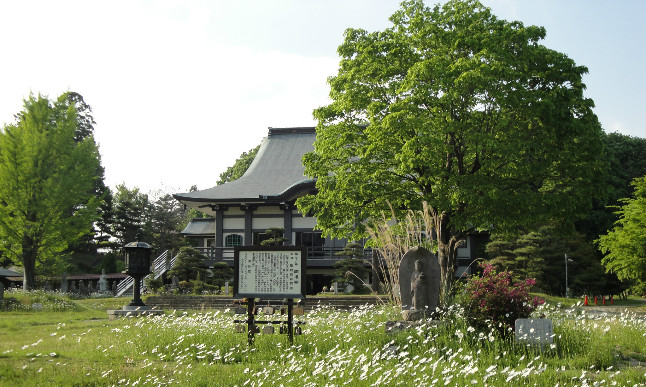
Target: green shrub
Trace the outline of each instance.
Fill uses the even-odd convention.
[[[535,283],[535,279],[526,279],[521,281],[513,282],[511,272],[505,271],[497,273],[492,264],[480,264],[483,270],[482,277],[471,277],[465,285],[460,302],[464,307],[464,314],[468,322],[476,328],[494,328],[504,335],[512,331],[516,319],[529,317],[539,304],[544,303],[542,299],[530,296],[529,290]]]
[[[146,281],[146,285],[153,293],[157,293],[164,290],[164,283],[162,278],[155,279],[151,278],[147,278]]]

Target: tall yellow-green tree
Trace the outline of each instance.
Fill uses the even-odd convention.
[[[634,290],[642,294],[646,294],[646,175],[633,180],[634,192],[633,197],[622,199],[623,205],[619,207],[617,214],[619,218],[616,222],[614,228],[605,235],[600,236],[598,243],[601,250],[605,255],[602,262],[605,266],[607,271],[616,273],[620,280],[633,281]]]
[[[40,268],[46,267],[50,273],[57,267],[63,267],[68,256],[64,253],[69,245],[90,232],[92,223],[96,221],[100,200],[95,191],[96,180],[99,179],[100,159],[98,148],[91,134],[78,139],[78,112],[74,103],[70,103],[63,97],[54,102],[41,95],[31,96],[24,102],[24,109],[16,115],[16,123],[5,125],[0,135],[0,249],[16,263],[23,266],[24,272],[23,290],[34,289],[36,275]]]
[[[365,234],[361,221],[390,213],[390,206],[402,217],[410,210],[418,211],[425,201],[433,212],[444,291],[449,288],[454,277],[458,242],[471,232],[484,229],[512,229],[520,225],[540,224],[554,218],[573,219],[584,212],[604,170],[601,127],[592,110],[593,101],[585,97],[582,76],[588,71],[567,56],[540,44],[546,33],[544,28],[499,19],[479,2],[451,0],[431,8],[419,0],[403,2],[401,8],[390,18],[392,26],[381,31],[369,32],[359,29],[348,29],[338,51],[341,58],[338,74],[329,78],[331,104],[316,109],[314,114],[318,121],[315,149],[303,158],[307,175],[316,179],[317,194],[300,198],[297,203],[301,212],[317,216],[317,226],[327,234],[357,240]]]

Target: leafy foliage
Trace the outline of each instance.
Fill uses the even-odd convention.
[[[372,33],[359,29],[346,29],[344,42],[338,49],[341,59],[338,75],[329,78],[331,103],[314,111],[318,122],[315,149],[303,157],[307,175],[316,178],[317,194],[300,198],[297,203],[300,211],[317,216],[317,225],[325,234],[358,239],[364,235],[364,219],[378,219],[392,207],[400,219],[408,209],[419,210],[425,200],[433,212],[444,293],[453,280],[458,242],[467,234],[482,229],[510,230],[520,225],[536,224],[553,218],[574,219],[586,208],[604,173],[602,130],[592,110],[593,101],[584,97],[582,77],[588,70],[565,55],[539,44],[546,34],[543,28],[500,20],[477,1],[451,1],[431,9],[419,1],[405,1],[391,19],[392,27]]]
[[[261,145],[259,145],[252,149],[247,152],[243,152],[240,156],[235,162],[233,166],[228,167],[226,171],[220,174],[219,179],[216,184],[219,185],[235,180],[241,177],[247,170],[253,161]]]
[[[228,265],[227,263],[223,262],[216,262],[211,270],[213,274],[210,279],[213,284],[219,288],[225,285],[226,282],[228,281],[232,282],[234,276],[234,272],[233,268]]]
[[[145,284],[148,289],[150,289],[153,293],[157,293],[164,290],[164,283],[162,277],[155,279],[151,276],[152,277],[147,277],[145,280]]]
[[[492,327],[496,329],[502,334],[506,334],[512,331],[516,319],[529,317],[532,313],[543,300],[530,296],[529,290],[535,283],[535,279],[526,279],[521,281],[513,282],[512,273],[507,271],[497,272],[491,264],[481,264],[483,272],[481,277],[470,277],[464,289],[464,294],[462,302],[465,309],[465,316],[470,324],[482,329]]]
[[[284,242],[288,240],[284,235],[285,229],[278,227],[273,227],[266,230],[265,233],[269,238],[262,240],[260,244],[262,246],[282,246]]]
[[[352,285],[353,289],[352,293],[361,293],[365,290],[364,281],[370,272],[369,268],[365,266],[366,260],[354,258],[345,258],[334,263],[335,275],[335,281],[348,283]]]
[[[616,133],[604,134],[604,147],[609,163],[609,172],[605,179],[604,188],[593,194],[593,207],[583,218],[576,222],[577,231],[583,233],[589,241],[593,241],[612,228],[618,217],[616,207],[622,204],[621,200],[631,196],[633,189],[631,185],[634,179],[646,175],[646,139]]]
[[[157,193],[158,197],[149,203],[145,215],[145,226],[146,234],[150,235],[152,243],[159,251],[163,251],[176,248],[184,243],[184,239],[180,233],[186,222],[186,218],[181,203],[174,199],[171,194]]]
[[[565,276],[565,254],[568,254],[568,287],[572,293],[577,295],[590,294],[620,294],[624,289],[620,287],[613,275],[609,275],[604,272],[599,254],[587,240],[585,236],[568,227],[558,227],[553,224],[549,224],[529,232],[498,234],[493,234],[486,248],[490,263],[499,268],[512,272],[519,277],[536,279],[536,288],[553,295],[566,295]]]
[[[116,188],[113,200],[114,209],[113,213],[112,234],[117,239],[119,247],[136,240],[137,234],[143,227],[145,222],[145,215],[150,205],[148,195],[143,193],[137,187],[130,189],[123,184],[119,184]]]
[[[24,103],[24,110],[17,115],[17,123],[5,126],[0,139],[0,249],[24,268],[24,289],[28,290],[34,288],[34,277],[37,269],[44,273],[50,274],[62,272],[66,265],[64,252],[74,243],[91,231],[93,222],[98,218],[97,214],[100,201],[95,192],[97,172],[100,168],[100,158],[97,145],[89,134],[82,138],[76,138],[78,112],[74,104],[69,104],[65,98],[53,103],[45,97],[32,95]]]
[[[622,199],[623,204],[617,212],[619,219],[615,224],[614,228],[605,235],[601,236],[598,241],[601,250],[605,255],[602,261],[608,271],[614,272],[622,280],[634,280],[642,288],[646,281],[646,175],[633,181],[634,193],[632,198]]]
[[[371,270],[365,265],[368,263],[364,258],[364,250],[361,244],[355,242],[351,242],[346,244],[343,250],[336,253],[336,255],[348,257],[334,263],[335,273],[335,281],[340,282],[346,282],[351,284],[354,288],[353,293],[361,293],[365,288],[363,280],[367,277]]]
[[[204,265],[205,256],[192,247],[182,247],[177,257],[176,263],[168,273],[169,276],[175,276],[184,281],[188,281],[200,278],[205,278],[207,271]]]

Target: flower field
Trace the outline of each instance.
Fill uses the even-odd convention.
[[[67,386],[108,385],[301,386],[362,386],[385,385],[424,386],[506,385],[571,386],[646,385],[646,319],[630,312],[588,315],[582,307],[563,308],[543,304],[535,313],[554,319],[554,344],[541,349],[514,342],[513,337],[501,338],[494,326],[485,331],[467,325],[459,308],[448,308],[440,325],[425,324],[395,333],[386,333],[385,321],[400,319],[396,309],[388,306],[359,308],[347,313],[321,308],[302,316],[305,322],[302,336],[295,336],[294,346],[289,347],[286,335],[258,335],[254,347],[247,346],[246,334],[235,333],[232,311],[186,312],[168,312],[162,316],[108,320],[105,307],[112,300],[83,303],[67,300],[67,310],[45,307],[37,311],[21,308],[0,313],[0,386],[63,385]]]

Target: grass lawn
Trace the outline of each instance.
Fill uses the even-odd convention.
[[[646,385],[646,320],[632,311],[589,314],[584,308],[562,306],[557,299],[536,312],[553,319],[555,336],[553,346],[541,350],[514,342],[512,338],[502,338],[492,332],[479,332],[463,323],[458,309],[451,309],[440,326],[423,325],[394,334],[385,333],[385,321],[400,319],[396,308],[385,306],[359,308],[351,312],[339,312],[323,308],[299,317],[306,321],[302,336],[295,336],[295,346],[289,347],[286,335],[258,335],[254,347],[246,346],[246,335],[235,333],[232,312],[226,311],[168,313],[163,316],[108,320],[106,310],[118,308],[130,299],[101,299],[73,300],[36,292],[20,298],[21,306],[12,311],[0,312],[0,386],[168,385],[243,386],[399,385],[410,386],[433,385],[542,385]],[[35,302],[43,303],[43,310],[33,310],[29,305]],[[5,297],[20,297],[15,293],[7,293]]]

